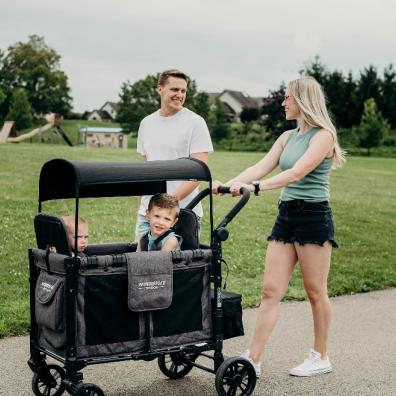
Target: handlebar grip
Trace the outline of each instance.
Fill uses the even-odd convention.
[[[220,193],[225,194],[230,193],[230,187],[226,186],[219,186],[217,190],[219,194]]]
[[[250,197],[250,193],[247,189],[242,187],[240,190],[241,196],[239,200],[235,206],[233,207],[216,228],[225,227],[239,212],[246,204],[248,201]],[[229,193],[229,187],[220,186],[218,189],[219,193]]]

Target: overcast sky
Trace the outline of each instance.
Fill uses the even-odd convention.
[[[317,54],[330,70],[351,71],[356,75],[366,66],[373,64],[381,74],[384,68],[392,62],[396,67],[396,1],[391,0],[187,0],[66,0],[0,0],[0,47],[3,51],[18,41],[27,42],[29,34],[44,36],[46,43],[61,55],[61,68],[68,75],[75,112],[99,108],[106,101],[117,101],[122,82],[129,80],[133,82],[168,68],[179,68],[196,80],[199,89],[209,92],[219,92],[225,89],[241,90],[253,96],[265,96],[269,90],[278,88],[281,82],[297,77],[300,69]]]

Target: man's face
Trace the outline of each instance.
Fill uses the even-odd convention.
[[[78,227],[77,246],[77,252],[79,253],[83,252],[86,248],[88,244],[88,225],[85,223],[79,223]],[[68,238],[71,249],[74,250],[74,239],[75,237],[74,230],[68,230]]]
[[[161,115],[169,116],[175,114],[182,109],[184,103],[186,98],[187,88],[187,82],[181,78],[169,77],[164,85],[157,85],[157,91],[161,98]]]

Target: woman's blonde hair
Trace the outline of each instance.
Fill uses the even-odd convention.
[[[299,107],[303,121],[313,127],[319,127],[330,131],[333,136],[334,145],[333,168],[341,167],[345,161],[345,151],[341,149],[338,140],[336,129],[330,118],[327,110],[325,96],[321,85],[312,77],[307,76],[291,81],[288,85],[289,94],[295,99]]]

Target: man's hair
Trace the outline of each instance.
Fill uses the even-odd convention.
[[[167,194],[161,193],[162,194],[157,194],[153,195],[149,202],[148,207],[149,212],[154,206],[163,209],[168,209],[175,210],[176,214],[176,216],[178,216],[180,209],[178,200],[173,196]]]
[[[167,82],[168,78],[171,77],[183,79],[185,80],[188,85],[189,81],[189,77],[184,73],[176,69],[171,69],[162,72],[159,77],[158,84],[159,85],[164,86]]]
[[[75,229],[75,217],[73,216],[68,215],[66,216],[62,216],[62,219],[68,232],[70,233],[74,233]],[[78,219],[78,224],[87,224],[87,222],[84,218],[80,217]]]

